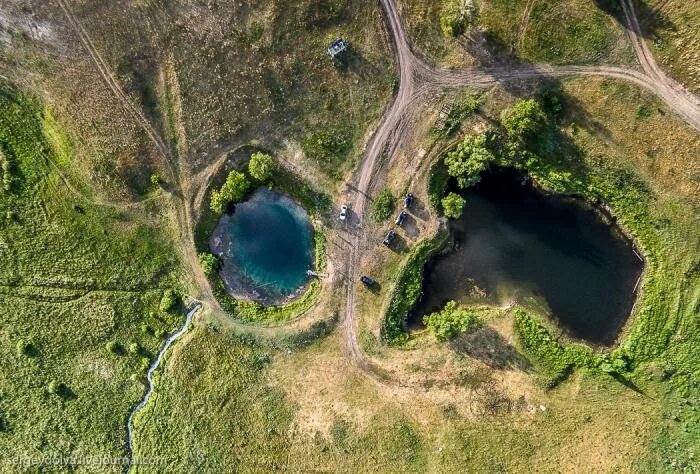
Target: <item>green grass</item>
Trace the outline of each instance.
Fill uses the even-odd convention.
[[[488,58],[514,57],[529,62],[545,62],[555,64],[627,63],[631,61],[630,51],[626,43],[625,31],[613,18],[596,6],[595,2],[585,0],[547,1],[532,2],[525,0],[491,0],[487,1],[475,1],[476,13],[472,28],[467,27],[462,42],[466,41],[469,45],[467,51],[478,61]],[[406,0],[404,7],[409,36],[419,48],[438,60],[457,63],[463,61],[464,51],[459,42],[444,35],[440,29],[440,18],[444,5],[450,4],[448,0],[441,2],[423,2],[419,0]]]
[[[171,369],[161,379],[156,397],[136,420],[135,456],[163,460],[156,466],[142,466],[136,472],[157,472],[187,468],[225,471],[254,469],[304,471],[313,470],[390,470],[398,472],[419,472],[425,470],[426,449],[417,426],[401,413],[393,410],[373,417],[366,428],[360,429],[350,420],[336,418],[327,437],[322,435],[293,434],[296,409],[285,394],[284,388],[267,376],[268,367],[283,354],[258,345],[253,340],[196,328],[191,341],[171,360]],[[197,406],[218,408],[198,410]]]
[[[0,356],[4,362],[0,368],[0,403],[2,470],[10,468],[4,464],[17,457],[71,456],[78,453],[123,456],[126,415],[143,393],[145,369],[163,341],[161,337],[182,322],[178,315],[163,314],[157,309],[164,290],[179,286],[178,259],[171,249],[167,229],[146,209],[132,212],[96,205],[69,189],[50,161],[62,168],[72,165],[73,149],[58,120],[37,101],[8,87],[0,91],[0,148],[13,164],[13,184],[9,193],[0,193],[0,209],[13,211],[14,218],[0,226],[0,291],[3,303],[0,307]],[[125,348],[134,343],[142,349],[140,354],[111,353],[106,347],[111,340]],[[54,394],[50,393],[49,385],[62,387]],[[24,352],[16,348],[29,345]]]

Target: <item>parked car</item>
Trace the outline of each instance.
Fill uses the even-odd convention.
[[[406,219],[408,215],[409,214],[405,211],[401,211],[397,217],[395,221],[395,224],[398,226],[402,226]]]
[[[395,239],[396,238],[396,234],[393,230],[389,230],[384,240],[383,239],[383,244],[387,246],[390,246]]]
[[[414,200],[414,197],[412,193],[407,193],[404,199],[404,207],[408,209],[412,204]]]
[[[345,221],[346,220],[348,208],[347,205],[342,205],[340,211],[339,218],[341,221]]]
[[[362,275],[364,276],[361,276],[360,280],[367,288],[376,286],[377,282],[375,280],[368,276]]]

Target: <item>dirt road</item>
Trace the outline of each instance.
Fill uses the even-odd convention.
[[[629,26],[629,34],[643,72],[614,66],[556,66],[538,65],[515,68],[511,67],[473,68],[462,70],[451,70],[432,68],[413,53],[402,26],[394,0],[380,0],[392,40],[397,63],[399,89],[392,103],[385,113],[379,126],[369,142],[354,179],[357,184],[348,188],[354,190],[350,206],[354,211],[353,231],[349,232],[350,247],[346,267],[348,279],[345,316],[343,322],[345,346],[348,357],[361,368],[371,367],[371,362],[363,352],[358,343],[355,295],[359,273],[359,249],[364,248],[362,226],[368,204],[367,199],[371,181],[383,157],[390,160],[410,125],[409,120],[421,94],[428,92],[460,87],[486,87],[500,82],[520,79],[573,76],[577,75],[606,76],[631,82],[654,93],[674,112],[700,132],[700,100],[663,73],[658,67],[642,38],[639,25],[630,0],[621,0]]]

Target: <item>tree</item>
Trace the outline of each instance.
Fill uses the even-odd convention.
[[[501,115],[501,123],[511,138],[519,140],[530,138],[543,127],[547,118],[539,102],[533,99],[525,99],[517,102],[511,107],[503,111]]]
[[[214,274],[218,268],[219,264],[218,258],[214,255],[208,252],[201,252],[199,256],[200,263],[204,272],[208,277]]]
[[[464,198],[458,194],[450,192],[447,196],[443,198],[441,202],[443,207],[444,215],[449,218],[458,219],[462,214],[463,208],[466,202]]]
[[[50,381],[47,388],[49,393],[53,395],[60,395],[64,392],[65,388],[65,385],[61,382],[55,381],[57,380],[54,380]]]
[[[477,135],[468,135],[457,145],[455,149],[447,154],[444,160],[449,175],[456,178],[460,187],[466,188],[478,182],[481,174],[495,158],[491,152],[487,147],[487,140],[484,134]]]
[[[159,305],[159,309],[162,313],[166,313],[170,311],[175,305],[177,301],[177,296],[172,289],[169,289],[164,292]]]
[[[229,174],[225,182],[220,189],[212,192],[210,204],[211,210],[220,215],[230,203],[240,201],[245,195],[250,187],[250,183],[244,174],[236,170],[232,170]]]
[[[374,220],[378,222],[386,220],[395,211],[395,198],[388,189],[384,189],[375,199],[372,206],[371,215]]]
[[[271,177],[275,170],[275,160],[269,155],[261,152],[257,152],[252,155],[248,165],[248,171],[251,176],[259,181],[266,181]]]
[[[463,308],[458,307],[456,301],[449,301],[442,310],[424,317],[424,322],[428,328],[435,336],[438,340],[447,341],[462,333],[472,332],[478,328],[481,324],[480,320],[474,313]]]

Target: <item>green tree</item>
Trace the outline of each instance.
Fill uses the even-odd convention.
[[[208,277],[214,274],[218,268],[219,264],[218,258],[214,255],[208,252],[201,252],[199,256],[200,263],[204,272]]]
[[[257,152],[252,155],[248,165],[248,171],[251,176],[259,181],[266,181],[271,177],[275,170],[276,166],[274,159],[269,155],[261,152]]]
[[[211,210],[220,215],[230,203],[240,201],[246,194],[250,187],[250,183],[244,174],[236,170],[232,170],[229,174],[225,182],[220,189],[212,192],[210,204]]]
[[[541,130],[547,119],[546,115],[542,109],[541,105],[535,99],[524,99],[517,102],[511,107],[503,111],[501,115],[501,123],[511,138],[520,140],[530,138],[536,133]]]
[[[444,215],[449,218],[458,219],[462,214],[463,208],[466,202],[464,198],[458,194],[450,192],[447,196],[443,198],[441,202],[443,207]]]
[[[53,395],[61,395],[64,390],[65,386],[64,384],[55,380],[51,380],[53,381],[50,381],[47,388],[49,393]]]
[[[177,302],[177,296],[172,289],[169,289],[164,292],[159,305],[159,309],[162,313],[166,313],[170,311],[174,307]]]
[[[128,350],[130,354],[134,355],[138,355],[141,351],[140,345],[136,342],[131,342],[128,347]]]
[[[395,209],[396,202],[395,198],[388,189],[385,189],[379,193],[372,204],[371,215],[374,220],[378,222],[384,221],[391,216]]]
[[[466,188],[478,182],[481,174],[495,158],[491,152],[487,147],[487,140],[484,134],[477,135],[467,135],[455,148],[455,149],[447,154],[444,160],[449,175],[456,178],[460,187]]]
[[[159,187],[161,183],[161,179],[159,175],[156,173],[155,173],[150,176],[150,180],[151,184],[155,187]]]
[[[462,333],[472,332],[481,326],[481,321],[474,313],[463,308],[458,307],[456,301],[449,301],[441,311],[425,316],[423,320],[427,327],[435,336],[438,340],[447,341]]]

